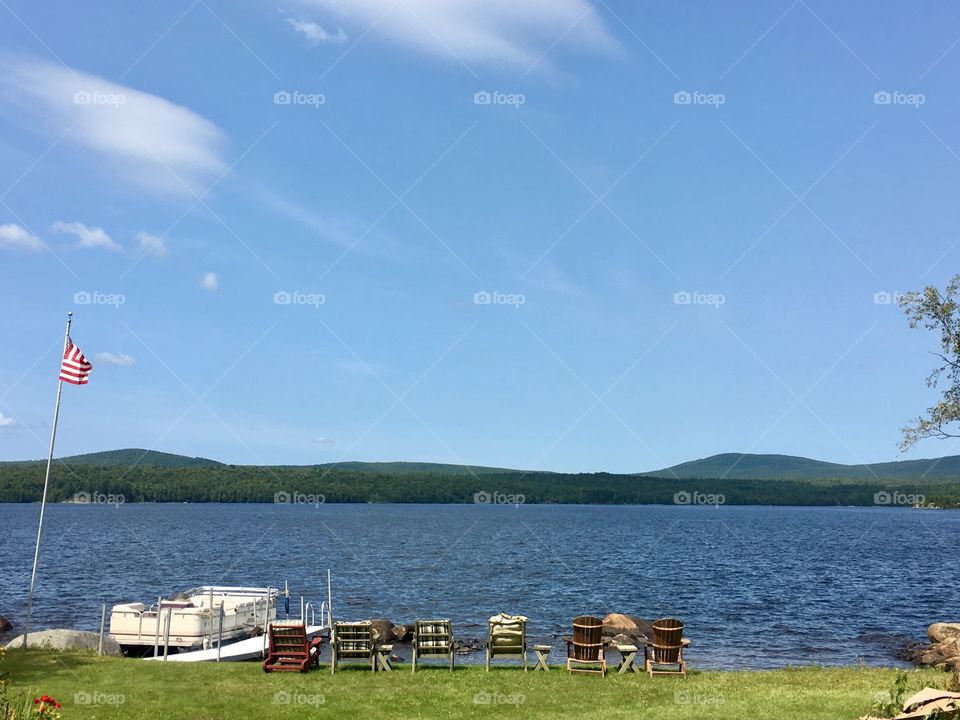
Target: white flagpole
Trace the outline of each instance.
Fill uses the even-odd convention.
[[[27,604],[22,647],[27,647],[30,620],[39,555],[45,507],[55,443],[62,392],[62,381],[60,377],[60,366],[58,366],[58,381],[56,401],[43,490],[37,536]],[[68,312],[66,325],[63,354],[67,349],[72,319],[72,312]]]

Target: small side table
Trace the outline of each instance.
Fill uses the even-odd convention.
[[[539,644],[533,646],[537,659],[537,663],[533,671],[541,670],[544,671],[549,671],[549,666],[547,663],[547,657],[552,649],[552,645]]]
[[[636,673],[640,673],[640,669],[636,666],[635,661],[638,651],[638,646],[622,644],[620,645],[615,645],[615,649],[621,654],[621,659],[617,669],[618,674],[625,674],[631,671]]]
[[[392,645],[378,645],[375,650],[374,659],[374,671],[392,672],[392,667],[390,661],[390,656],[394,646]]]

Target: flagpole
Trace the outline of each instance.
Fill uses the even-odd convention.
[[[46,500],[53,456],[62,394],[62,382],[58,368],[58,380],[56,401],[43,490],[37,536],[28,597],[22,647],[26,649],[28,638],[30,621],[37,569]],[[65,332],[63,354],[67,351],[73,312],[68,312]]]

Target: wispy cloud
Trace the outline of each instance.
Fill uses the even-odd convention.
[[[220,279],[217,273],[213,272],[206,272],[200,277],[199,284],[200,288],[209,292],[217,292],[220,288]]]
[[[342,44],[347,40],[347,36],[342,29],[338,27],[336,33],[331,33],[319,24],[315,22],[298,18],[287,18],[287,23],[299,34],[312,44],[330,43],[333,44]]]
[[[119,252],[121,248],[101,227],[89,227],[79,221],[70,222],[56,221],[52,227],[53,232],[73,235],[78,238],[77,248],[101,248]]]
[[[157,259],[163,258],[168,255],[168,247],[164,239],[160,237],[147,232],[139,232],[136,237],[138,248],[138,254],[147,255]]]
[[[0,97],[5,110],[22,123],[64,138],[94,155],[98,166],[152,191],[186,193],[188,187],[201,191],[200,182],[225,168],[221,155],[226,136],[217,126],[190,110],[158,96],[116,83],[101,77],[27,57],[0,56]]]
[[[379,364],[358,360],[360,359],[341,359],[336,362],[336,366],[344,372],[355,375],[368,376],[380,375],[383,369]]]
[[[0,429],[7,428],[14,426],[17,423],[13,419],[5,417],[1,412],[0,414]]]
[[[391,0],[306,0],[306,4],[325,11],[342,24],[365,29],[372,27],[372,33],[424,52],[450,60],[488,62],[511,65],[525,69],[535,64],[549,65],[548,60],[540,60],[555,44],[574,46],[590,51],[606,52],[618,47],[595,8],[595,3],[584,0],[408,0],[399,3]]]
[[[298,224],[320,239],[374,258],[409,264],[411,257],[411,248],[406,246],[391,234],[377,227],[371,228],[371,220],[361,221],[334,216],[314,209],[261,187],[255,189],[251,195],[268,209]]]
[[[548,259],[544,259],[525,277],[528,281],[550,292],[562,295],[573,296],[578,296],[582,294],[581,290],[568,276],[563,270]]]
[[[38,252],[44,250],[44,245],[41,240],[21,226],[16,224],[5,224],[0,226],[0,249],[19,250],[30,252]]]
[[[123,353],[98,352],[94,356],[95,361],[100,363],[122,367],[132,367],[136,361],[134,357]]]
[[[336,443],[333,439],[321,436],[319,437],[313,438],[312,443],[325,447],[329,447],[334,445]]]

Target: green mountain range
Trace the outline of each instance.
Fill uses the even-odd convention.
[[[671,479],[843,481],[847,482],[906,481],[918,483],[960,480],[960,456],[866,464],[847,465],[788,455],[723,453],[654,471],[639,473],[635,476]],[[69,465],[89,465],[106,467],[133,466],[168,468],[224,467],[224,463],[201,457],[190,457],[169,453],[133,448],[63,457],[60,461]],[[278,467],[312,467],[393,476],[436,474],[454,477],[525,472],[516,469],[423,462],[376,462],[346,461],[306,466],[273,466]],[[542,471],[527,471],[529,475],[545,473]]]
[[[908,481],[918,483],[951,480],[960,480],[960,456],[866,464],[848,465],[821,461],[789,455],[724,453],[642,474],[646,476],[686,479],[739,479],[760,480],[765,479],[823,481]]]
[[[433,463],[349,462],[295,466],[229,465],[212,460],[137,449],[129,449],[61,458],[53,467],[48,497],[51,502],[98,502],[99,497],[123,498],[118,502],[239,502],[313,504],[329,502],[518,504],[525,503],[801,505],[930,505],[960,508],[960,457],[854,466],[776,455],[720,455],[650,473],[636,474],[527,472],[519,470]],[[0,463],[0,502],[37,502],[43,490],[45,463],[41,461]]]

